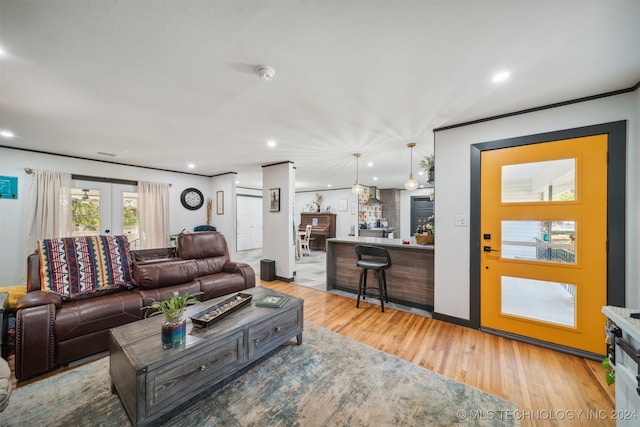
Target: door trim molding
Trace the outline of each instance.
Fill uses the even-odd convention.
[[[607,233],[608,237],[607,260],[607,304],[624,307],[626,294],[626,165],[627,120],[531,135],[509,138],[474,144],[470,148],[470,308],[470,327],[480,330],[480,232],[480,212],[482,207],[480,198],[481,178],[481,151],[514,147],[603,134],[608,134],[607,201]]]

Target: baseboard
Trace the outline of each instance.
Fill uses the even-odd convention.
[[[435,311],[432,314],[432,318],[436,320],[444,321],[450,323],[466,327],[471,327],[471,323],[470,320],[460,318],[439,313]]]

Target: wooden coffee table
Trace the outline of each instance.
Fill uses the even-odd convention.
[[[191,320],[187,320],[187,337],[183,346],[167,349],[162,348],[160,335],[162,316],[156,316],[112,329],[110,336],[110,371],[113,393],[117,392],[130,419],[135,426],[148,424],[180,405],[188,401],[201,392],[210,388],[249,364],[272,351],[293,337],[297,337],[298,346],[302,343],[303,322],[303,300],[290,296],[286,304],[280,308],[261,307],[255,306],[255,300],[266,294],[284,295],[263,286],[241,291],[254,295],[251,303],[239,309],[205,329],[192,328]],[[187,318],[229,297],[224,296],[189,307],[185,313]]]

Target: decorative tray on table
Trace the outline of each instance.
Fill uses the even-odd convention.
[[[228,315],[251,302],[253,295],[244,293],[239,293],[201,311],[190,317],[194,328],[206,328]]]

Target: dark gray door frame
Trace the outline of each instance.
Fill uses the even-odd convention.
[[[470,227],[470,327],[480,329],[480,247],[481,243],[480,214],[482,208],[480,199],[481,177],[481,151],[513,147],[604,134],[608,134],[607,207],[607,304],[624,307],[626,291],[626,165],[627,120],[545,133],[485,142],[471,145],[470,150],[471,176],[470,189],[471,205]]]

